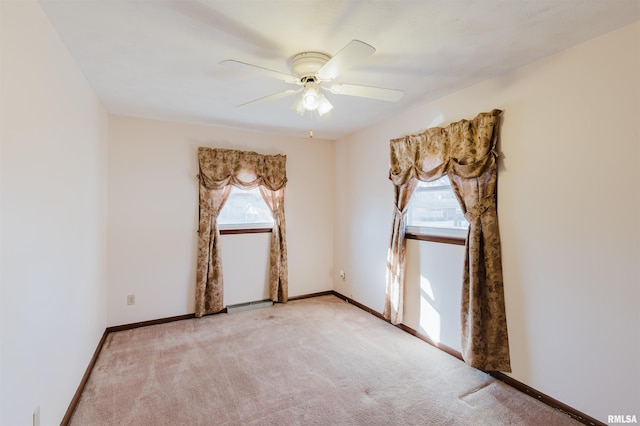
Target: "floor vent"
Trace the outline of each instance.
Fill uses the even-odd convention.
[[[270,300],[261,300],[263,301],[258,301],[239,304],[233,305],[227,305],[227,311],[229,314],[248,310],[262,308],[272,306],[273,302]]]

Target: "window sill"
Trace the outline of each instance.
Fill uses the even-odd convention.
[[[272,232],[272,228],[248,228],[240,229],[236,228],[238,229],[220,229],[220,235],[226,235],[245,234],[266,233],[270,233]]]
[[[405,234],[405,238],[415,240],[432,242],[441,243],[447,244],[460,245],[464,246],[466,242],[466,238],[451,236],[443,236],[431,235],[419,234],[407,232]]]

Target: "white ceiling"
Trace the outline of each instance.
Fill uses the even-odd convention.
[[[287,135],[305,136],[311,125],[317,138],[335,139],[431,100],[510,70],[640,19],[640,0],[228,0],[157,0],[135,1],[113,0],[40,0],[42,8],[110,113],[157,119],[219,125]],[[404,97],[396,103],[331,94],[326,95],[335,107],[329,117],[298,116],[291,108],[294,97],[236,108],[239,104],[287,89],[296,87],[262,75],[230,69],[219,64],[223,59],[234,59],[290,74],[288,60],[298,52],[318,51],[334,55],[353,38],[375,46],[377,52],[340,76],[335,82],[400,89],[405,91]]]

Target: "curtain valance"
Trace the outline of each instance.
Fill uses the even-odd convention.
[[[492,111],[478,114],[473,120],[462,120],[451,124],[445,128],[437,127],[431,128],[423,132],[390,140],[390,159],[391,164],[389,178],[396,185],[405,185],[411,177],[423,181],[433,181],[447,174],[451,174],[466,178],[474,178],[479,176],[496,165],[495,139],[497,134],[496,124],[502,111],[496,109]]]
[[[286,172],[286,155],[263,155],[255,152],[199,147],[198,156],[201,182],[207,189],[216,190],[223,188],[228,185],[232,185],[247,189],[263,186],[273,191],[279,190],[285,187],[287,181]]]

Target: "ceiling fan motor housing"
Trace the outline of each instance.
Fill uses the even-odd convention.
[[[320,68],[325,64],[326,64],[331,57],[323,53],[317,52],[302,52],[292,57],[291,62],[291,67],[292,73],[295,77],[300,78],[303,83],[307,81],[316,80],[315,75]],[[302,80],[307,77],[306,81]]]

